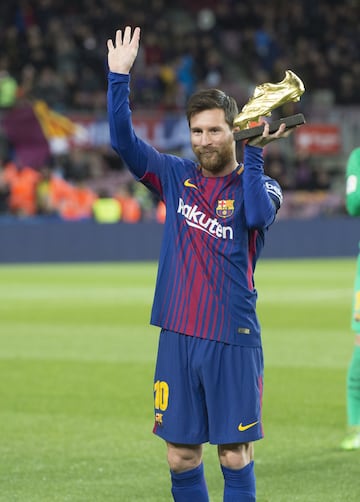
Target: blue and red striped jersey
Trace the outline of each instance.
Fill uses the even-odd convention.
[[[136,136],[131,121],[131,112],[129,104],[129,76],[109,72],[108,109],[111,141],[112,145],[137,179],[159,195],[166,205],[166,217],[151,318],[151,323],[172,331],[225,343],[248,346],[261,346],[260,326],[256,312],[257,291],[254,282],[254,273],[257,260],[263,247],[266,231],[273,221],[282,201],[281,188],[276,181],[264,175],[262,149],[248,145],[244,147],[244,161],[229,175],[222,177],[204,177],[194,161],[159,152]]]

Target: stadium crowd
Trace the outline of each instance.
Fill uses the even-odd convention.
[[[282,79],[286,68],[291,68],[303,79],[307,92],[302,99],[305,107],[308,94],[316,91],[330,93],[332,103],[347,106],[360,103],[360,62],[358,58],[359,34],[359,3],[353,0],[336,1],[329,0],[289,2],[282,0],[249,2],[204,0],[173,1],[170,6],[165,0],[80,0],[71,3],[58,0],[22,0],[15,2],[3,2],[0,7],[0,107],[3,111],[22,103],[42,99],[52,109],[64,114],[71,111],[100,115],[106,113],[106,38],[126,22],[142,27],[142,49],[132,75],[132,90],[137,109],[172,111],[181,110],[189,95],[198,87],[220,87],[233,95],[241,103],[247,100],[254,86],[265,81],[275,82]],[[99,197],[99,180],[103,176],[112,181],[105,186],[114,196],[118,189],[137,199],[142,209],[142,217],[153,215],[158,203],[141,193],[137,194],[122,166],[115,166],[112,155],[103,151],[70,152],[65,156],[50,159],[42,169],[35,169],[33,188],[40,182],[43,191],[49,178],[60,179],[74,189],[85,188],[90,191],[94,200]],[[46,210],[33,202],[40,196],[34,192],[31,212],[15,208],[11,170],[23,171],[25,166],[16,166],[16,157],[2,130],[0,148],[0,209],[2,213],[21,214],[41,214]],[[285,189],[328,189],[330,180],[303,159],[296,160],[301,166],[296,177],[290,179],[285,160],[275,156],[269,168],[278,172]]]

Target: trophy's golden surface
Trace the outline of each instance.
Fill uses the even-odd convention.
[[[275,83],[265,83],[256,87],[252,98],[244,106],[239,114],[235,118],[233,125],[241,129],[245,129],[249,127],[251,122],[258,122],[261,116],[270,116],[272,110],[288,102],[298,102],[305,89],[303,82],[295,73],[290,70],[286,70],[285,77],[281,82]]]

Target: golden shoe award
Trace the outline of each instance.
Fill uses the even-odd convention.
[[[250,99],[244,106],[241,111],[235,118],[233,125],[240,129],[234,133],[235,140],[242,140],[262,135],[264,125],[257,125],[262,117],[270,117],[273,110],[289,102],[298,102],[305,91],[304,85],[301,79],[291,70],[286,70],[284,79],[280,82],[276,83],[265,83],[255,87],[253,95]],[[281,123],[286,123],[286,130],[305,123],[304,115],[299,113],[269,123],[271,133],[275,132],[279,127]]]

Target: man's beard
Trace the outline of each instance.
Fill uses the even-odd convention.
[[[223,147],[222,149],[212,148],[197,148],[194,152],[200,164],[201,168],[215,175],[221,173],[232,161],[232,149]]]

